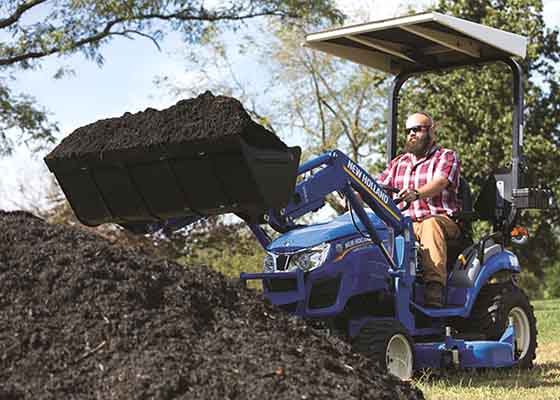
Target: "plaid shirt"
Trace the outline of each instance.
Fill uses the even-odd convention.
[[[437,177],[446,177],[450,183],[440,194],[430,198],[426,198],[412,202],[408,210],[402,212],[414,221],[420,221],[431,215],[437,215],[446,214],[450,216],[459,210],[458,191],[460,172],[460,161],[454,151],[437,146],[433,146],[426,157],[418,159],[413,155],[409,153],[402,154],[392,160],[386,170],[378,177],[378,181],[383,184],[392,186],[400,190],[406,187],[412,189],[418,189]]]

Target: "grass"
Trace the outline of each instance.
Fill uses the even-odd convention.
[[[426,399],[431,400],[446,399],[485,400],[489,399],[502,400],[512,399],[519,400],[560,400],[560,299],[556,300],[532,301],[537,319],[538,339],[538,346],[535,367],[531,370],[518,370],[512,369],[500,370],[445,372],[438,376],[435,372],[425,374],[415,379],[415,383],[424,393]]]

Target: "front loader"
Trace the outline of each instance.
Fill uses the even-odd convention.
[[[525,57],[526,39],[520,36],[434,12],[334,29],[309,35],[304,45],[396,75],[390,100],[387,151],[388,162],[395,156],[399,90],[409,78],[425,73],[498,62],[509,66],[513,76],[513,145],[511,165],[490,176],[473,211],[469,185],[463,178],[460,189],[463,209],[456,217],[468,226],[476,217],[491,221],[493,230],[474,243],[467,228],[461,239],[449,244],[448,280],[444,308],[428,308],[423,305],[422,261],[410,218],[402,214],[407,205],[397,204],[392,188],[380,186],[367,171],[336,149],[299,165],[300,151],[266,135],[239,133],[206,140],[187,140],[180,146],[157,146],[147,152],[134,149],[76,157],[47,156],[46,163],[57,178],[78,218],[88,226],[112,221],[142,234],[164,227],[179,228],[204,217],[232,212],[244,219],[266,252],[262,273],[242,273],[241,280],[262,280],[265,298],[273,304],[347,339],[356,351],[373,358],[392,373],[406,380],[422,368],[469,368],[532,367],[537,345],[535,316],[527,296],[517,284],[521,264],[509,245],[523,240],[523,234],[510,235],[522,209],[552,207],[551,191],[524,186],[522,170],[523,97],[522,72],[514,57]],[[348,211],[326,223],[302,224],[300,218],[323,207],[329,194],[337,193],[345,199]],[[263,226],[268,226],[276,233],[273,238]]]

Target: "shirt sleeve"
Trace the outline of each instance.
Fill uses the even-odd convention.
[[[450,183],[453,188],[457,188],[459,183],[460,169],[460,161],[455,151],[449,150],[444,150],[441,155],[438,161],[434,175],[436,177],[445,177]]]

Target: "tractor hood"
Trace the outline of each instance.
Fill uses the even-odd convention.
[[[313,247],[322,243],[327,242],[357,233],[356,225],[363,233],[367,232],[363,224],[359,220],[355,214],[354,217],[355,225],[349,212],[335,218],[330,222],[311,225],[293,230],[279,237],[271,242],[267,249],[270,251],[296,251],[305,248]],[[382,231],[387,230],[387,227],[383,221],[372,212],[367,212],[368,216],[378,233],[383,237]]]

